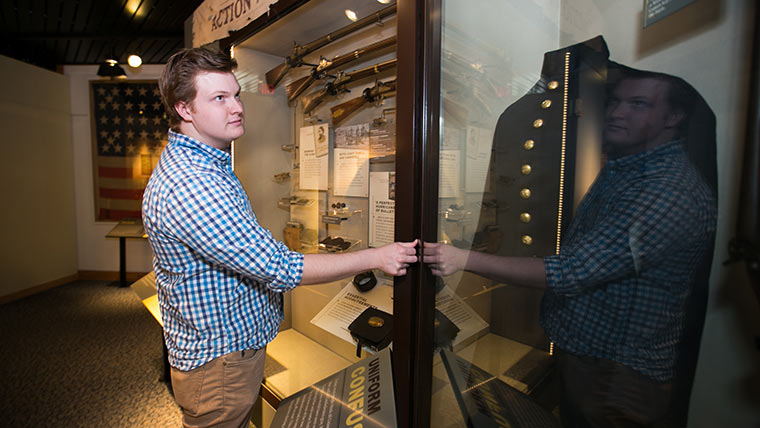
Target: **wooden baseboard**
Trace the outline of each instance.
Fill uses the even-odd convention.
[[[0,305],[26,297],[35,294],[39,293],[70,282],[75,281],[80,278],[78,274],[67,276],[56,280],[45,283],[3,296],[0,296]]]
[[[78,271],[78,280],[83,280],[115,281],[119,280],[119,271]],[[149,272],[126,272],[126,278],[128,283],[135,282],[144,276]]]
[[[79,280],[119,281],[119,271],[78,271],[77,274],[67,276],[59,279],[35,286],[6,295],[0,297],[0,305],[7,303],[35,294],[48,290],[67,283]],[[147,272],[127,272],[126,277],[128,283],[135,282],[147,274]]]

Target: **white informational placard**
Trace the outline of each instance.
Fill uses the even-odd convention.
[[[395,223],[395,184],[396,176],[395,172],[370,172],[370,192],[369,247],[377,247],[394,242]]]
[[[304,190],[327,190],[328,186],[328,161],[329,157],[326,152],[321,156],[317,156],[316,143],[316,136],[320,135],[318,130],[322,129],[324,133],[324,140],[327,141],[327,124],[308,126],[300,128],[299,141],[299,155],[300,163],[299,176],[300,188]]]
[[[369,291],[359,292],[351,281],[312,319],[311,323],[340,338],[350,343],[355,344],[347,327],[368,307],[373,307],[388,313],[393,314],[393,287],[385,284],[379,279],[377,285]]]
[[[439,173],[439,198],[451,198],[459,196],[460,170],[460,160],[461,152],[458,150],[441,150],[440,154]]]
[[[359,125],[342,127],[335,129],[334,165],[333,171],[334,195],[343,196],[368,197],[369,163],[369,124],[361,124]]]
[[[456,346],[462,342],[477,334],[482,332],[488,328],[488,324],[447,285],[436,295],[436,308],[441,312],[460,329],[451,346]]]
[[[468,126],[467,130],[465,172],[465,191],[471,193],[475,193],[488,192],[486,181],[490,159],[491,149],[493,134],[491,130],[483,128]]]
[[[384,121],[378,122],[374,121],[370,129],[370,156],[374,158],[392,155],[395,155],[396,127],[395,114],[389,114]]]

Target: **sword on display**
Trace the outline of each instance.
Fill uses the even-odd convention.
[[[375,75],[395,67],[397,62],[395,58],[365,68],[346,73],[340,71],[334,80],[326,83],[323,88],[319,90],[307,95],[302,98],[303,104],[303,113],[307,114],[316,108],[325,99],[329,96],[334,96],[341,92],[349,91],[344,87],[349,83]]]
[[[289,56],[285,58],[285,62],[276,67],[265,74],[265,78],[268,85],[273,88],[277,86],[285,75],[293,68],[303,65],[303,58],[311,53],[335,40],[339,39],[371,24],[380,21],[384,18],[396,12],[396,3],[381,10],[333,32],[319,38],[303,46],[299,45],[294,46],[293,53]]]
[[[332,71],[368,55],[395,45],[397,40],[396,35],[345,54],[337,56],[330,60],[322,58],[317,66],[313,67],[311,71],[308,75],[293,82],[286,87],[286,91],[289,101],[293,101],[306,90],[316,81],[325,78]]]

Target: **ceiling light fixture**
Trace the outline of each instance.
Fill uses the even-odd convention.
[[[390,3],[391,0],[377,0],[378,2],[382,4],[386,4]]]
[[[99,67],[97,74],[98,76],[112,78],[126,78],[126,73],[123,68],[118,65],[118,61],[115,56],[112,52]]]
[[[129,66],[135,68],[140,67],[141,63],[142,65],[142,60],[140,56],[135,54],[133,54],[128,57],[127,62]]]
[[[355,12],[349,9],[346,9],[345,12],[346,17],[350,20],[353,21],[357,21],[357,16]]]

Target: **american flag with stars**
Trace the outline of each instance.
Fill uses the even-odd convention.
[[[143,191],[167,141],[169,126],[156,81],[91,81],[91,109],[94,149],[96,217],[98,221],[120,220],[126,218],[139,218],[141,214],[141,203]]]

